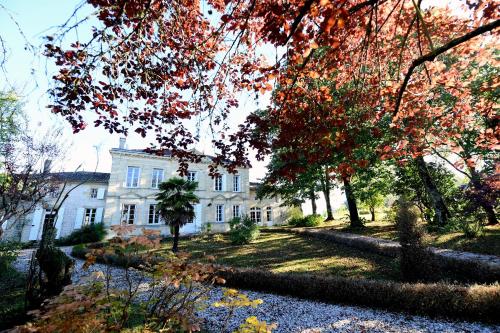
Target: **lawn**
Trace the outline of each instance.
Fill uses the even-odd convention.
[[[494,226],[486,226],[482,235],[474,239],[468,239],[460,232],[434,233],[427,234],[426,241],[429,246],[439,247],[462,251],[466,251],[500,256],[500,225]],[[376,216],[378,220],[373,222],[369,221],[369,213],[362,210],[360,216],[368,221],[365,225],[367,227],[359,230],[351,230],[349,227],[348,217],[341,213],[335,215],[335,221],[324,223],[321,227],[334,229],[339,231],[356,233],[374,237],[392,240],[398,240],[395,224],[387,219],[384,211],[378,211]]]
[[[399,280],[399,274],[396,260],[375,254],[365,252],[341,245],[316,239],[281,233],[262,233],[260,237],[252,244],[241,246],[232,246],[226,236],[210,237],[202,237],[180,240],[180,250],[190,252],[195,260],[203,257],[205,255],[212,255],[216,257],[217,263],[237,267],[256,267],[269,270],[273,272],[290,272],[361,278],[391,280]]]

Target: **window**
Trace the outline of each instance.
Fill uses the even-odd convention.
[[[272,209],[271,207],[267,207],[266,210],[266,221],[268,222],[272,222]]]
[[[216,205],[216,222],[224,222],[224,205]]]
[[[261,209],[256,207],[254,207],[250,209],[250,218],[253,222],[258,223],[262,222],[261,221]]]
[[[127,170],[127,175],[126,186],[129,187],[135,188],[138,187],[139,183],[139,178],[140,168],[136,167],[129,166]]]
[[[148,223],[151,224],[158,224],[160,221],[160,215],[157,209],[157,205],[155,204],[151,204],[149,207]]]
[[[214,178],[215,183],[214,186],[215,191],[222,191],[223,185],[223,179],[222,175],[219,175]]]
[[[96,208],[86,208],[84,218],[83,225],[87,225],[95,223],[97,210]]]
[[[155,169],[157,168],[153,169],[151,187],[156,189],[158,188],[160,183],[163,182],[163,176],[164,174],[163,169]]]
[[[240,192],[240,176],[238,175],[233,175],[233,192]]]
[[[240,205],[233,205],[233,218],[237,218],[241,217]]]
[[[188,181],[192,181],[192,182],[196,181],[196,172],[194,171],[188,171],[187,175],[187,179]]]
[[[122,216],[122,220],[121,218],[122,224],[134,224],[135,216],[136,205],[134,204],[125,204],[123,205]]]
[[[90,198],[97,198],[98,194],[98,189],[96,188],[91,188],[90,193]]]
[[[44,221],[44,226],[50,223],[51,224],[53,224],[55,220],[56,213],[49,209],[48,208],[45,212]]]

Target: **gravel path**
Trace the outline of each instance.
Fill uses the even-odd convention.
[[[336,305],[304,300],[295,298],[257,292],[245,291],[249,298],[254,299],[260,298],[265,302],[256,309],[238,309],[229,326],[233,330],[249,316],[255,316],[269,323],[278,323],[278,328],[273,332],[278,333],[298,332],[305,333],[354,332],[406,332],[410,333],[425,332],[465,332],[495,332],[500,333],[500,325],[493,326],[477,323],[448,321],[408,315],[352,306]],[[208,307],[198,314],[206,320],[207,328],[212,332],[220,332],[220,326],[227,312],[223,308]],[[74,283],[82,283],[91,271],[105,271],[107,266],[100,264],[92,265],[90,272],[82,270],[83,261],[76,259],[76,265],[73,276]],[[27,270],[31,250],[22,250],[15,264],[16,268],[23,271]],[[120,277],[121,268],[111,268],[114,287],[122,287],[124,282]],[[220,299],[222,293],[222,288],[214,288],[209,297],[208,304]],[[148,287],[146,282],[141,287],[142,292],[146,295]],[[65,252],[69,253],[71,248],[62,248]],[[135,272],[135,278],[139,279],[140,274]]]

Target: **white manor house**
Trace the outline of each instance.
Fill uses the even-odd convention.
[[[178,161],[169,155],[159,156],[146,153],[139,149],[127,149],[122,137],[119,147],[110,150],[112,161],[110,173],[79,172],[64,172],[56,174],[59,179],[67,184],[66,188],[70,189],[78,185],[68,196],[59,211],[56,222],[57,238],[66,236],[85,225],[103,222],[107,228],[113,225],[126,224],[138,226],[138,230],[144,228],[161,230],[162,235],[168,235],[170,228],[164,224],[157,213],[155,197],[160,183],[172,177],[178,177]],[[181,228],[180,235],[198,233],[205,230],[213,232],[223,232],[229,229],[229,222],[232,218],[247,215],[261,225],[267,226],[285,223],[289,216],[289,208],[281,206],[280,198],[256,200],[256,189],[258,183],[249,182],[249,168],[239,168],[235,174],[220,169],[221,176],[214,178],[208,175],[208,167],[212,157],[206,155],[200,163],[190,164],[187,179],[198,182],[198,188],[195,193],[201,201],[195,206],[196,219]],[[43,204],[14,225],[7,224],[5,238],[25,242],[40,239],[44,219],[55,218],[50,215],[50,203],[56,198],[47,198]],[[108,232],[108,236],[112,236],[112,232]]]

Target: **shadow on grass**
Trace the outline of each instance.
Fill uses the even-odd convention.
[[[181,250],[190,252],[194,259],[202,259],[204,255],[212,255],[216,257],[218,263],[238,267],[251,267],[267,269],[276,272],[291,272],[302,273],[306,272],[320,275],[378,279],[389,280],[399,280],[399,274],[395,260],[375,254],[365,252],[345,246],[316,239],[287,234],[271,233],[265,233],[254,243],[242,246],[232,246],[226,238],[219,242],[197,239],[181,242]]]

